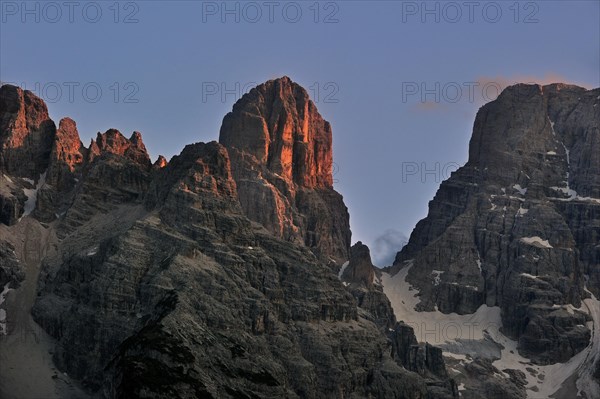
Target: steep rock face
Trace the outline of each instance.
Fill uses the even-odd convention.
[[[160,170],[148,189],[144,208],[115,204],[109,213],[82,226],[63,240],[60,252],[46,260],[41,281],[41,295],[33,311],[35,319],[61,343],[54,357],[57,365],[109,397],[328,397],[337,395],[412,398],[426,398],[431,389],[422,377],[405,369],[391,359],[386,339],[372,323],[359,316],[354,300],[325,265],[305,246],[282,241],[245,217],[239,203],[226,149],[214,142],[189,145],[164,168]],[[433,396],[452,398],[452,393],[447,388],[444,396]]]
[[[348,266],[346,267],[342,276],[342,280],[362,285],[369,288],[373,285],[375,274],[370,254],[369,248],[361,242],[359,241],[350,248],[350,258]]]
[[[46,184],[38,189],[35,214],[42,221],[52,221],[59,217],[65,220],[59,224],[58,233],[61,237],[91,218],[97,213],[107,212],[109,208],[106,204],[136,203],[141,204],[151,178],[151,162],[139,133],[135,132],[128,141],[117,129],[110,129],[104,134],[98,134],[97,139],[92,141],[89,149],[82,146],[74,122],[67,118],[61,121],[55,144],[52,151]]]
[[[47,169],[49,156],[56,131],[55,123],[49,118],[46,104],[31,92],[11,85],[2,85],[0,89],[0,170],[14,177],[22,177],[37,180]]]
[[[87,151],[80,139],[75,121],[69,118],[63,118],[60,122],[56,134],[50,156],[50,162],[47,179],[48,183],[54,186],[56,190],[60,192],[69,190],[73,187],[75,183],[74,179],[79,175],[85,159],[87,158]]]
[[[384,333],[388,334],[396,324],[396,319],[389,300],[383,292],[381,285],[379,281],[375,282],[376,272],[371,260],[369,248],[361,242],[358,242],[350,248],[350,258],[348,262],[344,264],[338,274],[340,279],[352,294],[356,300],[358,306],[363,312],[362,316],[373,321],[380,329]]]
[[[63,118],[60,122],[53,142],[52,149],[49,156],[47,172],[44,176],[44,181],[37,189],[36,195],[35,214],[40,221],[50,222],[56,219],[71,203],[73,196],[73,191],[81,178],[88,152],[80,140],[75,121],[69,118]]]
[[[81,143],[75,122],[69,118],[61,119],[58,130],[49,116],[45,103],[31,92],[9,85],[5,85],[0,88],[0,170],[3,174],[0,178],[0,222],[9,225],[14,224],[26,213],[25,206],[28,201],[32,209],[27,210],[32,213],[41,221],[50,222],[62,216],[69,210],[69,217],[75,225],[93,214],[93,208],[101,209],[103,200],[127,201],[136,196],[140,200],[149,180],[150,159],[139,133],[135,131],[129,140],[114,128],[98,135],[88,149]],[[88,194],[76,195],[77,189]],[[90,185],[95,181],[95,193]],[[84,175],[89,175],[90,179],[83,179]],[[79,202],[71,208],[73,201]],[[82,187],[77,183],[84,180]]]
[[[18,222],[19,218],[24,214],[24,206],[27,200],[27,195],[26,197],[23,191],[22,186],[3,173],[0,177],[0,223],[7,225],[12,225]]]
[[[441,349],[426,343],[418,343],[413,328],[401,321],[397,322],[390,301],[384,293],[381,284],[381,271],[373,266],[369,248],[361,242],[357,242],[350,250],[350,259],[339,273],[340,279],[356,299],[360,315],[365,318],[374,322],[387,337],[391,345],[391,357],[398,364],[422,377],[426,384],[429,397],[434,398],[445,398],[458,397],[457,385],[449,378]]]
[[[445,367],[441,349],[435,347],[429,344],[419,344],[416,339],[413,328],[402,322],[398,322],[394,328],[391,335],[392,345],[392,356],[409,370],[414,371],[422,375],[428,375],[443,379],[447,379],[448,375]]]
[[[341,196],[332,189],[332,132],[329,123],[323,120],[305,90],[287,77],[283,77],[258,86],[242,97],[233,107],[233,111],[225,116],[220,133],[219,142],[228,148],[232,161],[232,171],[237,184],[238,195],[245,214],[252,220],[261,224],[279,237],[292,242],[302,242],[310,247],[321,259],[339,264],[348,259],[351,235],[349,227],[349,214]]]
[[[109,153],[123,156],[143,166],[150,167],[151,163],[150,158],[148,154],[139,132],[134,132],[129,139],[125,138],[117,129],[108,129],[104,134],[98,133],[96,140],[92,140],[90,147],[88,160],[91,162],[96,157],[104,153]]]
[[[153,168],[157,169],[161,169],[165,167],[168,163],[167,159],[162,155],[159,155],[158,159],[157,160],[153,165]]]
[[[407,281],[420,290],[420,310],[433,310],[435,306],[444,313],[472,314],[480,305],[499,306],[502,310],[503,332],[519,341],[519,352],[541,363],[565,362],[588,345],[590,332],[585,325],[590,316],[578,311],[568,312],[563,308],[570,304],[578,308],[586,294],[583,286],[598,295],[600,204],[598,180],[600,174],[599,89],[587,90],[574,86],[556,84],[542,87],[537,85],[518,85],[508,88],[494,101],[482,107],[477,116],[470,145],[468,162],[443,183],[429,206],[429,215],[417,224],[406,247],[398,255],[390,272],[394,273],[407,264],[412,264]]]
[[[76,186],[68,207],[59,214],[61,221],[57,226],[57,234],[62,237],[72,232],[95,217],[96,215],[109,213],[115,206],[126,205],[139,205],[143,203],[145,194],[151,181],[151,174],[147,165],[142,165],[122,156],[109,153],[105,153],[95,158],[91,164],[87,165],[81,181]]]
[[[25,277],[25,273],[18,259],[15,254],[14,247],[8,242],[0,239],[0,293],[8,283],[11,288],[15,288]],[[2,323],[6,320],[0,320]]]
[[[269,81],[253,89],[235,104],[232,112],[225,116],[221,129],[219,142],[227,147],[234,147],[247,152],[255,157],[259,163],[266,165],[269,170],[300,186],[308,188],[329,188],[333,187],[332,170],[332,131],[329,123],[322,118],[305,90],[287,77]]]
[[[8,218],[18,226],[0,226],[7,237],[32,218],[53,223],[36,224],[45,237],[52,237],[30,266],[40,271],[37,299],[32,311],[35,321],[58,342],[52,356],[58,369],[83,382],[93,395],[108,397],[218,397],[324,397],[457,398],[452,382],[443,376],[432,378],[423,370],[413,371],[391,356],[391,342],[384,331],[396,322],[388,302],[371,278],[367,295],[359,307],[351,290],[339,281],[330,262],[348,259],[350,238],[347,212],[340,195],[331,189],[331,129],[321,120],[301,88],[293,89],[300,105],[290,110],[290,98],[279,109],[275,98],[272,103],[280,114],[281,128],[272,127],[272,162],[259,162],[253,154],[214,142],[191,144],[169,162],[161,158],[153,167],[138,132],[128,139],[113,128],[97,137],[87,149],[81,144],[74,121],[65,117],[50,138],[49,152],[39,160],[45,179],[19,179],[2,168],[0,195],[17,201],[6,205]],[[0,280],[18,281],[22,276],[9,246],[0,245]],[[292,145],[292,158],[299,163],[286,170],[290,129],[297,143]],[[274,221],[248,213],[256,205]],[[26,246],[35,246],[39,237],[29,234]],[[317,137],[305,140],[295,134],[302,131]],[[269,193],[251,185],[272,187]],[[1,137],[9,136],[3,128]]]

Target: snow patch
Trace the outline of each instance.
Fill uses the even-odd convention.
[[[518,191],[521,195],[525,195],[527,192],[527,188],[523,188],[519,185],[521,184],[516,184],[512,186],[514,187],[513,188]]]
[[[414,309],[419,302],[419,291],[410,285],[406,280],[407,275],[413,264],[412,260],[405,262],[404,268],[392,277],[387,273],[382,273],[383,290],[390,301],[397,319],[410,325],[415,331],[418,342],[428,342],[434,345],[449,343],[456,344],[457,340],[482,340],[484,336],[484,329],[490,329],[498,330],[501,326],[500,307],[490,307],[483,305],[473,314],[460,315],[456,313],[445,314],[439,311],[427,312],[419,312]]]
[[[532,237],[524,237],[520,238],[520,241],[526,244],[539,247],[550,248],[554,248],[549,244],[548,240],[544,240],[538,236],[534,236]]]
[[[538,279],[538,276],[535,276],[528,273],[520,273],[520,276],[526,277],[532,279]]]
[[[570,189],[567,181],[567,187],[559,187],[553,186],[549,188],[553,190],[564,194],[570,196],[567,198],[557,198],[549,197],[549,199],[557,200],[562,201],[571,201],[576,200],[590,202],[600,203],[600,198],[587,197],[583,197],[578,194],[575,190]]]
[[[445,352],[444,351],[443,356],[451,358],[457,360],[467,360],[467,356],[463,354],[457,354],[450,352]]]
[[[477,258],[476,263],[478,268],[480,272],[480,275],[482,272],[482,264],[480,255],[478,251],[477,252]]]
[[[340,279],[340,281],[345,270],[349,264],[349,261],[346,261],[342,266],[338,274],[338,279]]]
[[[577,196],[575,199],[577,200],[591,202],[599,203],[600,205],[600,198],[586,197]]]
[[[463,362],[468,360],[463,352],[468,344],[465,340],[477,341],[490,340],[501,346],[500,358],[492,362],[493,366],[500,370],[510,369],[523,371],[526,379],[527,397],[531,399],[548,398],[561,388],[566,381],[574,375],[578,376],[576,383],[578,394],[584,393],[590,398],[600,398],[600,386],[593,378],[593,365],[600,360],[600,302],[593,295],[583,301],[582,307],[578,309],[592,316],[593,320],[587,324],[592,331],[592,338],[588,347],[564,363],[558,363],[544,366],[533,364],[531,360],[520,355],[517,350],[517,342],[501,334],[501,324],[500,308],[483,305],[473,314],[459,315],[455,313],[445,314],[437,311],[431,312],[416,312],[415,307],[419,301],[419,292],[406,281],[407,275],[413,264],[413,260],[405,262],[404,267],[394,276],[382,272],[383,290],[390,301],[397,319],[413,326],[418,342],[426,342],[443,347],[443,355]],[[571,311],[575,309],[572,305],[557,305]],[[509,378],[508,373],[502,372],[498,377]]]
[[[549,151],[545,154],[550,155],[556,155],[558,154],[554,151]]]
[[[563,309],[567,311],[568,313],[573,314],[575,313],[575,309],[578,309],[571,305],[572,304],[562,305],[555,304],[551,307],[554,309]],[[581,325],[582,327],[584,326],[582,325]]]
[[[430,273],[433,275],[433,282],[435,286],[438,286],[440,284],[441,280],[441,274],[445,273],[443,272],[445,271],[434,270]]]
[[[549,188],[553,190],[560,192],[569,196],[569,200],[571,200],[577,198],[578,194],[576,191],[569,188],[568,181],[567,183],[567,187],[561,187],[553,186]]]
[[[528,213],[528,209],[522,208],[520,207],[518,211],[517,212],[516,216],[518,217],[522,217],[526,214]]]
[[[600,388],[591,376],[593,372],[592,366],[600,354],[600,338],[597,334],[600,328],[600,303],[593,295],[591,299],[585,299],[581,309],[592,316],[593,322],[588,323],[593,335],[588,347],[564,363],[560,363],[544,366],[534,365],[530,360],[519,355],[517,349],[517,342],[509,339],[500,334],[493,337],[495,341],[504,346],[501,353],[501,359],[493,362],[494,366],[501,370],[506,369],[516,369],[524,372],[528,383],[526,387],[528,391],[528,398],[550,398],[572,375],[579,375],[576,385],[580,392],[585,392],[589,398],[600,397]],[[538,388],[537,392],[532,391],[533,386]],[[526,368],[534,369],[533,373]]]
[[[37,200],[37,195],[40,188],[45,184],[46,176],[47,172],[43,172],[45,173],[41,174],[37,184],[34,189],[23,189],[24,193],[27,197],[27,199],[24,205],[24,212],[23,216],[27,216],[35,209]],[[22,179],[27,181],[31,184],[35,184],[32,180],[28,179]]]

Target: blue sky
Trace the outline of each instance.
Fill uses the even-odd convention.
[[[548,83],[561,80],[591,88],[600,86],[600,1],[490,1],[468,2],[336,1],[211,2],[201,1],[125,1],[29,2],[0,1],[0,80],[30,88],[47,101],[52,118],[73,117],[85,144],[100,131],[113,127],[127,135],[140,130],[152,157],[177,155],[186,143],[216,140],[221,122],[243,90],[274,77],[287,75],[310,91],[322,115],[333,124],[336,189],[343,194],[350,211],[353,238],[370,244],[380,266],[403,234],[409,235],[416,222],[427,214],[427,203],[448,173],[465,162],[473,121],[479,106],[495,97],[498,90],[518,81]]]

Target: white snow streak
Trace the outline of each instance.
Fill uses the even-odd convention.
[[[539,247],[548,248],[554,248],[549,244],[548,240],[544,240],[538,236],[534,236],[532,237],[524,237],[520,238],[520,241],[526,244]]]
[[[523,188],[519,185],[521,184],[516,184],[512,186],[514,187],[513,188],[518,191],[521,195],[525,195],[527,192],[527,188]]]
[[[338,274],[338,279],[340,279],[340,281],[345,270],[349,264],[349,261],[346,261],[342,266]]]
[[[35,209],[37,200],[37,195],[40,188],[45,184],[46,176],[47,172],[43,172],[45,173],[41,174],[37,184],[34,189],[22,189],[27,197],[27,201],[25,202],[24,209],[24,216],[28,215]],[[29,179],[23,179],[33,184],[35,183]]]
[[[441,280],[441,274],[445,273],[443,272],[445,271],[434,270],[430,273],[433,275],[433,282],[435,286],[438,286],[440,284]]]
[[[451,344],[444,347],[444,356],[462,360],[466,359],[465,354],[449,352],[454,348],[461,348],[460,340],[481,340],[486,336],[502,346],[500,358],[492,363],[498,370],[513,369],[522,371],[526,376],[528,398],[534,399],[547,398],[560,389],[571,376],[578,375],[577,385],[578,393],[583,392],[590,398],[600,397],[600,386],[592,378],[593,371],[592,366],[596,360],[600,360],[600,302],[592,294],[578,310],[590,314],[594,321],[587,324],[592,331],[592,338],[588,347],[564,363],[542,366],[535,365],[529,359],[519,355],[516,342],[503,335],[500,331],[501,325],[500,308],[483,305],[474,313],[469,315],[445,314],[437,311],[431,312],[416,312],[415,307],[419,301],[419,292],[405,280],[413,264],[413,260],[405,262],[404,268],[394,276],[382,272],[383,289],[391,303],[397,319],[406,323],[413,327],[418,341],[431,343],[435,345]],[[576,311],[572,305],[555,305],[554,308],[566,308],[570,313]],[[539,277],[523,273],[525,277],[536,278]],[[507,374],[502,372],[503,377],[508,378]],[[461,390],[465,388],[461,383]]]

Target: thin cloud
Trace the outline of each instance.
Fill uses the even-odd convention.
[[[388,229],[384,233],[377,237],[373,243],[371,252],[373,264],[379,267],[383,267],[392,265],[397,252],[401,250],[408,241],[407,236],[402,232],[392,229]]]

